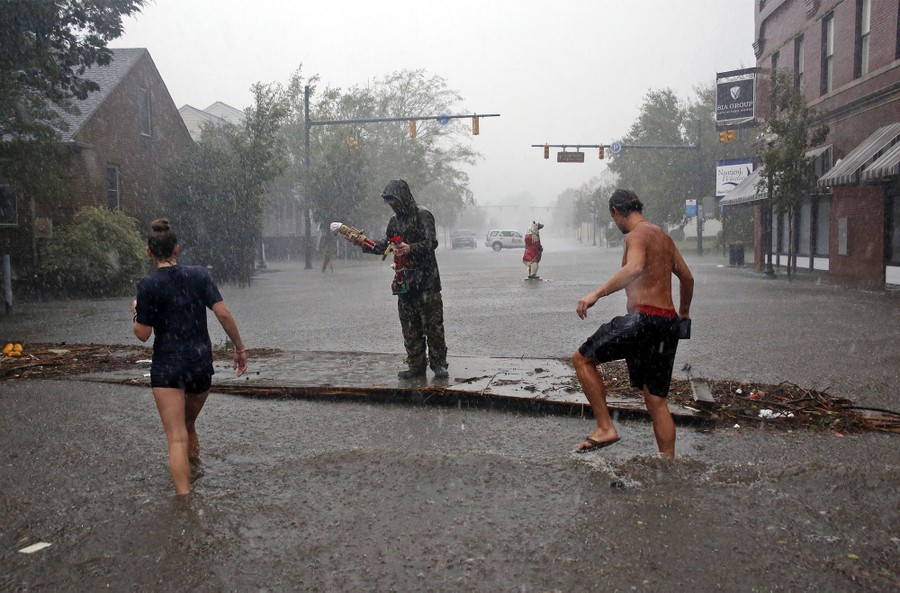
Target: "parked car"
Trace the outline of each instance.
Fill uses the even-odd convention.
[[[475,232],[470,230],[461,229],[459,230],[455,230],[451,232],[451,245],[452,249],[467,247],[473,248],[477,247],[477,240]]]
[[[525,243],[523,234],[517,231],[513,230],[496,229],[488,231],[484,245],[491,248],[495,251],[499,251],[504,248],[525,248]]]

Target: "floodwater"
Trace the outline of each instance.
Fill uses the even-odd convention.
[[[863,405],[900,409],[896,388],[900,378],[900,291],[872,292],[838,288],[825,277],[802,276],[790,283],[783,277],[771,281],[750,270],[728,268],[724,257],[685,255],[696,279],[692,340],[680,343],[676,371],[689,361],[696,376],[777,384],[786,381],[849,398]],[[521,262],[522,250],[506,250],[496,253],[487,248],[439,251],[448,348],[451,355],[547,357],[566,357],[603,322],[625,310],[622,292],[599,301],[584,322],[574,314],[577,300],[598,286],[621,265],[621,249],[574,245],[547,237],[539,275],[548,282],[524,282],[526,268]],[[321,272],[319,261],[306,271],[302,261],[270,262],[267,270],[259,274],[249,289],[221,286],[226,303],[235,315],[247,346],[299,350],[403,353],[395,299],[389,289],[392,270],[376,256],[334,263],[334,271]],[[131,332],[130,297],[103,300],[17,304],[13,317],[0,317],[0,333],[38,342],[137,343]],[[210,314],[213,341],[224,344],[225,336]]]
[[[642,420],[619,421],[620,444],[580,456],[570,451],[592,428],[590,419],[459,408],[268,400],[213,394],[198,424],[205,466],[188,500],[172,498],[164,436],[148,389],[77,382],[0,382],[0,590],[116,590],[506,591],[745,591],[896,590],[900,584],[900,451],[894,434],[781,431],[745,426],[717,430],[679,425],[678,458],[673,464],[656,455],[651,426]],[[820,388],[825,381],[842,387],[838,394],[895,409],[897,302],[892,294],[844,292],[810,281],[767,281],[745,271],[722,268],[715,257],[690,262],[698,278],[693,338],[678,355],[714,378],[746,373]],[[549,244],[539,274],[552,282],[525,283],[519,252],[441,251],[448,340],[452,354],[564,356],[606,316],[621,310],[623,300],[598,305],[587,323],[576,319],[574,302],[617,267],[617,254],[583,247],[553,252]],[[374,262],[335,262],[335,273],[272,262],[250,289],[223,289],[249,346],[291,349],[398,352],[402,350],[387,270]],[[25,305],[0,327],[29,341],[131,343],[127,299]],[[859,323],[821,321],[827,313],[857,315]],[[770,321],[761,312],[781,310],[792,320]],[[40,541],[52,545],[30,555],[18,551]]]

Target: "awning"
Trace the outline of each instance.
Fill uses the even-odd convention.
[[[875,181],[892,176],[900,175],[900,141],[893,146],[884,152],[885,153],[862,171],[861,177],[863,181]]]
[[[765,199],[768,197],[765,191],[758,192],[758,185],[760,177],[760,172],[764,170],[764,166],[755,170],[723,197],[719,202],[720,206],[727,206],[757,201]]]
[[[882,151],[894,144],[900,136],[900,123],[895,123],[880,128],[838,162],[832,169],[819,179],[818,184],[822,186],[831,186],[855,183],[859,181],[859,174],[861,170],[873,164],[881,155]]]

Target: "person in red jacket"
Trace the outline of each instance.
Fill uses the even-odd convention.
[[[540,240],[539,231],[543,228],[543,224],[533,221],[526,234],[525,239],[525,252],[523,256],[523,262],[526,265],[528,273],[527,280],[538,280],[537,272],[543,249]]]

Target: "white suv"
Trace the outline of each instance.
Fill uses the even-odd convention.
[[[525,248],[524,235],[516,230],[500,230],[490,230],[486,237],[485,246],[490,247],[495,251],[499,251],[503,248]]]

